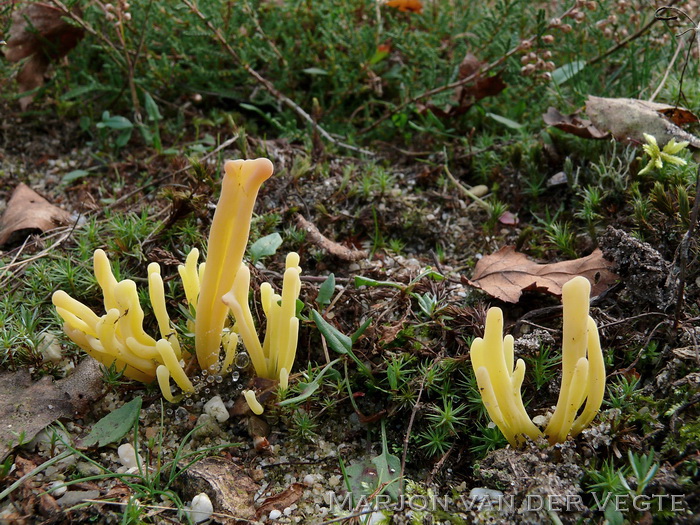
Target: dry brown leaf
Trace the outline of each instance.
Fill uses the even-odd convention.
[[[478,101],[484,98],[497,95],[507,87],[500,73],[492,76],[483,76],[477,73],[486,63],[479,60],[474,54],[467,52],[459,67],[458,80],[463,80],[475,74],[474,82],[458,87],[455,93],[455,103],[444,108],[440,108],[432,104],[418,106],[419,111],[429,110],[441,118],[455,117],[465,113]]]
[[[0,246],[9,243],[22,240],[27,234],[38,230],[42,232],[70,223],[70,214],[64,210],[53,205],[22,182],[15,190],[0,220]]]
[[[553,107],[549,107],[547,111],[542,117],[546,124],[557,128],[568,133],[584,138],[595,139],[602,139],[610,137],[610,133],[602,131],[595,127],[590,120],[579,118],[576,114],[564,115]]]
[[[656,138],[658,144],[661,148],[672,139],[679,141],[688,141],[692,147],[700,148],[700,138],[686,132],[675,123],[668,119],[668,114],[677,122],[683,122],[689,119],[698,119],[690,111],[668,105],[627,98],[606,98],[589,96],[586,105],[586,112],[591,121],[599,130],[608,131],[620,142],[645,143],[644,133],[652,135]]]
[[[38,2],[34,2],[15,12],[12,17],[12,25],[4,52],[8,61],[15,62],[24,59],[28,59],[19,73],[17,79],[21,91],[27,92],[43,85],[45,73],[51,61],[55,61],[66,55],[84,37],[84,30],[68,23],[63,19],[61,10],[55,7]],[[33,98],[33,94],[20,98],[20,105],[24,111]],[[73,12],[80,13],[79,9],[75,7]]]
[[[506,302],[517,303],[524,291],[535,290],[555,295],[561,295],[562,286],[575,276],[581,275],[591,281],[593,296],[598,295],[607,288],[617,277],[608,269],[612,264],[603,258],[601,250],[597,249],[587,257],[555,263],[541,264],[530,260],[524,254],[516,252],[514,247],[506,246],[495,253],[484,257],[476,264],[473,280],[465,280],[469,285],[479,288],[495,298]]]
[[[44,428],[58,419],[80,417],[102,393],[102,373],[97,362],[92,359],[85,359],[70,376],[56,382],[46,376],[34,383],[28,371],[7,372],[0,375],[0,461],[2,461],[19,442],[21,438],[25,442],[29,441]]]
[[[281,511],[297,502],[301,497],[305,487],[299,483],[294,483],[280,493],[267,498],[264,501],[257,511],[257,518],[259,519],[264,515],[275,509]]]
[[[248,523],[255,518],[254,497],[259,487],[241,468],[230,460],[223,457],[208,457],[191,465],[182,474],[180,481],[183,498],[190,500],[199,493],[205,492],[209,497],[216,512],[230,517],[217,516],[213,518],[214,522],[230,524]]]

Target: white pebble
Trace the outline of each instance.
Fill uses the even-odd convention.
[[[339,485],[340,483],[340,477],[336,475],[332,475],[328,480],[328,485],[331,487],[335,487]]]
[[[190,508],[186,510],[189,517],[194,523],[199,523],[210,519],[213,513],[213,506],[210,499],[206,493],[200,493],[194,497],[190,505]]]
[[[273,520],[277,520],[278,519],[282,516],[282,512],[276,509],[273,510],[269,512],[269,519]]]
[[[315,480],[315,476],[312,474],[307,474],[303,479],[303,481],[304,485],[309,486],[309,487],[314,485]]]
[[[127,443],[118,447],[118,453],[119,459],[123,466],[129,469],[138,467],[138,464],[134,447],[131,444]]]
[[[221,397],[219,396],[213,396],[204,406],[204,412],[214,418],[219,422],[226,422],[229,418],[229,413]]]

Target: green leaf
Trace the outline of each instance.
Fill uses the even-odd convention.
[[[336,359],[327,364],[311,382],[298,381],[301,388],[301,394],[292,398],[289,398],[276,404],[279,406],[285,406],[302,402],[309,398],[313,393],[317,391],[321,384],[321,380],[328,370],[332,370],[333,365],[340,361],[340,359]]]
[[[142,403],[142,399],[140,396],[112,412],[103,418],[94,425],[92,430],[89,434],[83,441],[83,446],[94,446],[96,443],[100,447],[116,442],[123,438],[130,430],[134,425],[138,419]]]
[[[331,299],[335,290],[335,277],[333,273],[331,273],[319,288],[319,292],[316,301],[320,305],[326,306],[330,303]]]
[[[326,340],[330,348],[336,352],[343,355],[351,353],[352,347],[352,342],[351,338],[337,330],[337,329],[324,320],[322,316],[315,310],[310,311],[317,327]]]
[[[382,454],[372,459],[372,463],[377,467],[378,483],[384,484],[389,483],[385,487],[384,491],[391,496],[394,501],[398,499],[399,487],[398,482],[401,472],[401,462],[398,457],[389,453],[386,436],[385,420],[382,420]]]
[[[90,174],[90,172],[82,169],[79,169],[71,171],[62,177],[62,184],[68,184],[74,181],[86,176]]]
[[[157,105],[151,95],[147,91],[144,94],[146,112],[150,120],[157,121],[162,119],[162,115],[160,113]]]
[[[400,284],[394,282],[386,281],[379,281],[368,277],[360,276],[355,276],[354,282],[356,287],[363,286],[375,287],[386,286],[403,290],[404,286]]]
[[[252,262],[255,263],[264,257],[274,255],[282,243],[282,238],[280,234],[276,232],[259,239],[249,247],[249,252]]]
[[[557,85],[563,84],[576,75],[585,68],[587,62],[583,60],[579,60],[564,65],[552,72],[552,82]]]
[[[133,123],[125,117],[119,116],[107,116],[106,119],[103,115],[103,120],[95,125],[98,129],[107,128],[118,130],[127,130],[133,128]]]
[[[487,112],[486,115],[487,116],[509,128],[516,130],[519,130],[524,126],[521,124],[505,117],[493,113]]]
[[[320,68],[314,67],[310,67],[312,68],[307,68],[302,70],[302,73],[303,72],[310,75],[326,75],[330,74],[325,70]]]

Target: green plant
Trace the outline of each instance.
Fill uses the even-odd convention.
[[[575,233],[571,231],[569,223],[565,222],[553,221],[546,225],[545,230],[546,236],[549,242],[565,255],[571,258],[577,258],[578,256],[576,249],[576,238]]]
[[[628,407],[638,393],[637,390],[640,380],[640,376],[628,376],[624,375],[618,377],[608,388],[608,392],[606,404],[612,408],[623,410]]]

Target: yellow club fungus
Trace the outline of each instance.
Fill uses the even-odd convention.
[[[251,274],[243,261],[255,200],[261,184],[273,174],[272,163],[267,159],[226,161],[221,196],[214,215],[209,238],[207,262],[198,265],[199,251],[195,248],[187,255],[185,264],[178,268],[187,301],[194,316],[195,348],[188,353],[196,354],[200,368],[208,372],[226,373],[232,365],[240,336],[250,353],[257,373],[264,377],[273,377],[286,383],[295,356],[299,321],[295,316],[297,299],[301,288],[299,258],[296,252],[288,255],[281,296],[273,293],[271,285],[263,283],[263,308],[269,321],[264,344],[259,343],[247,300]],[[61,290],[54,293],[53,302],[64,323],[64,330],[68,337],[105,366],[114,366],[128,378],[147,383],[157,381],[165,398],[172,402],[177,400],[170,388],[171,379],[185,392],[194,392],[194,386],[185,372],[185,355],[175,327],[167,312],[163,279],[159,265],[152,262],[148,267],[148,293],[160,336],[154,338],[143,330],[144,313],[139,301],[136,284],[128,279],[117,281],[105,251],[98,249],[94,255],[94,273],[102,291],[105,314],[99,315]],[[230,327],[228,304],[237,304],[236,325]],[[225,354],[220,366],[219,355],[223,345]]]
[[[248,302],[250,271],[244,264],[239,269],[231,291],[223,296],[222,300],[231,310],[236,321],[236,327],[248,352],[258,376],[281,381],[283,389],[287,386],[288,376],[295,358],[298,336],[299,320],[296,316],[296,304],[301,288],[299,261],[299,255],[293,252],[287,256],[281,296],[275,293],[269,283],[263,283],[260,288],[261,304],[267,320],[266,333],[263,343],[259,341]]]
[[[576,277],[563,286],[563,312],[562,380],[559,398],[555,411],[544,433],[551,444],[565,441],[568,435],[575,436],[589,425],[599,410],[602,403],[605,386],[605,369],[596,323],[589,315],[590,282],[584,277]],[[491,308],[487,314],[484,338],[475,338],[470,350],[471,359],[480,392],[489,416],[502,432],[511,445],[515,447],[522,445],[527,437],[535,440],[544,434],[532,421],[525,410],[521,395],[521,388],[525,372],[525,362],[520,359],[514,364],[514,341],[511,335],[503,336],[503,314],[499,308]]]

